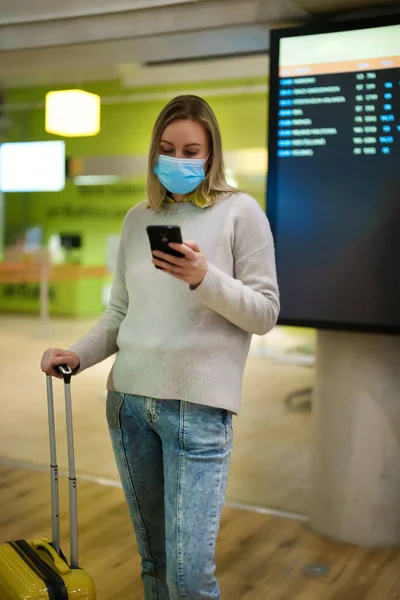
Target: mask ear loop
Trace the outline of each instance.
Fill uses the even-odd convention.
[[[206,166],[207,164],[208,159],[209,159],[211,154],[211,150],[210,150],[207,156],[204,160],[204,161],[203,165]],[[204,170],[205,176],[206,176],[210,166],[209,164],[207,167],[207,170]]]
[[[213,151],[210,150],[207,156],[204,160],[203,167],[205,167],[207,165],[207,162],[211,155],[211,152]],[[205,168],[204,169],[204,173],[206,179],[209,170],[211,166],[212,165],[208,165],[206,170]]]

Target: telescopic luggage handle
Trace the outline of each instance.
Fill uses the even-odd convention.
[[[68,456],[69,478],[69,497],[70,519],[70,545],[71,549],[70,564],[71,568],[78,568],[78,530],[77,507],[77,485],[75,469],[73,426],[71,395],[70,385],[72,374],[71,368],[67,365],[61,365],[55,368],[63,377],[64,381]],[[59,492],[55,426],[53,391],[52,377],[47,374],[47,394],[50,449],[51,500],[52,508],[52,543],[57,554],[61,556],[60,543],[59,506]]]

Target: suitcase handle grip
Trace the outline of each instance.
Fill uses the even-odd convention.
[[[70,366],[65,364],[61,364],[56,367],[55,368],[56,371],[62,375],[64,379],[64,383],[70,383],[73,372]]]

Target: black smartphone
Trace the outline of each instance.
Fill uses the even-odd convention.
[[[162,226],[157,225],[157,226],[147,226],[147,232],[149,239],[152,253],[155,250],[178,257],[185,257],[182,253],[172,249],[169,245],[169,243],[183,243],[180,227],[171,225]],[[157,269],[161,268],[156,266]]]

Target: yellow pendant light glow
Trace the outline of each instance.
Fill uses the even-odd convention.
[[[46,105],[45,130],[50,133],[66,137],[74,137],[93,136],[99,133],[100,129],[100,98],[98,95],[86,92],[82,90],[74,89],[72,90],[54,91],[46,94]]]

